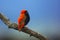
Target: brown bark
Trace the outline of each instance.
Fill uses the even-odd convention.
[[[1,13],[0,14],[0,18],[4,23],[5,24],[10,28],[17,30],[19,29],[17,29],[18,25],[15,23],[10,22],[10,20],[5,16]],[[33,31],[26,27],[24,27],[21,31],[26,33],[37,38],[41,40],[47,40],[45,37],[40,34],[38,34],[38,33]]]

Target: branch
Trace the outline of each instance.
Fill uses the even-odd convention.
[[[0,18],[4,23],[5,24],[10,28],[12,28],[16,30],[18,30],[18,27],[17,29],[18,25],[15,23],[10,22],[10,20],[1,13],[0,14]],[[33,31],[26,27],[24,27],[21,31],[31,35],[32,36],[33,36],[41,40],[48,40],[43,36],[41,35],[36,32]]]

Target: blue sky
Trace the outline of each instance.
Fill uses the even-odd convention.
[[[42,34],[46,36],[46,35],[51,33],[52,34],[57,33],[55,32],[59,32],[60,26],[60,10],[59,12],[60,9],[59,0],[0,0],[0,12],[1,12],[9,18],[12,22],[16,22],[17,24],[17,18],[19,17],[20,13],[21,10],[24,9],[28,10],[28,11],[30,15],[31,20],[30,21],[28,25],[27,26],[31,29]],[[0,22],[1,29],[0,30],[2,31],[6,30],[6,31],[10,29],[7,28],[6,25],[3,24],[3,21],[2,23],[0,19],[1,24]],[[20,33],[15,31],[17,30],[13,31],[15,30],[10,30],[11,31],[14,33],[15,33],[19,34]],[[4,27],[3,28],[3,26],[4,26]],[[0,31],[0,33],[1,33],[1,32]]]

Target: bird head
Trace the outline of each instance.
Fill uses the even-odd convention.
[[[27,10],[21,10],[21,14],[26,14]]]

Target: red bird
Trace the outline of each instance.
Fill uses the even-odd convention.
[[[18,19],[18,28],[19,32],[25,25],[27,25],[30,20],[30,18],[29,14],[27,10],[22,10]]]

